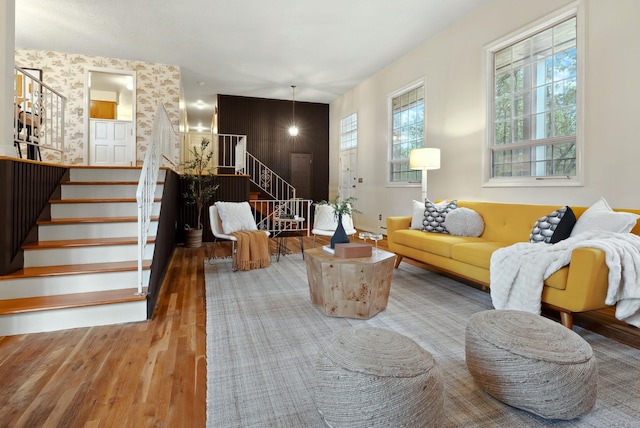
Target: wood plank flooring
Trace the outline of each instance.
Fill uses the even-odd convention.
[[[0,337],[0,427],[204,427],[206,419],[206,350],[203,258],[209,255],[210,243],[198,249],[177,248],[169,267],[153,319],[145,322],[122,325],[74,329],[59,332]],[[594,315],[576,316],[576,325],[587,323],[612,326],[603,330],[603,334],[635,343],[640,349],[640,334],[637,329],[612,322],[610,314],[603,310]],[[215,256],[222,257],[231,251],[226,244],[218,245]],[[290,251],[300,252],[298,239],[288,239]],[[308,237],[303,240],[306,249],[311,247],[313,237]],[[327,238],[318,237],[317,246],[326,244]],[[386,249],[386,241],[380,241],[380,248]]]

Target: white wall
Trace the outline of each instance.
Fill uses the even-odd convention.
[[[330,196],[338,190],[339,129],[340,119],[357,110],[358,115],[358,175],[364,179],[357,189],[358,209],[364,213],[356,217],[356,227],[379,231],[387,216],[410,215],[410,200],[420,198],[420,187],[404,188],[386,187],[386,173],[388,124],[387,99],[389,94],[420,78],[425,78],[426,98],[426,146],[441,148],[441,169],[428,172],[428,193],[430,199],[450,199],[588,206],[603,195],[613,207],[640,208],[639,170],[640,142],[634,123],[638,121],[640,97],[640,50],[637,45],[640,38],[640,0],[584,0],[586,15],[585,122],[584,185],[579,187],[509,188],[483,188],[483,158],[486,141],[486,71],[484,46],[572,2],[567,0],[494,0],[424,43],[416,49],[359,85],[330,104]]]
[[[15,2],[11,0],[0,2],[0,29],[0,69],[0,156],[7,156],[16,157],[16,151],[13,145],[13,121],[14,115],[13,111],[14,69],[13,48],[15,37]]]

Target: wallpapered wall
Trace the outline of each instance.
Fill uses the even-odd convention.
[[[85,135],[88,128],[84,116],[86,86],[85,81],[85,71],[87,67],[95,67],[136,71],[136,124],[137,128],[136,143],[136,157],[138,165],[142,163],[151,137],[152,126],[158,102],[162,101],[165,105],[168,115],[176,132],[182,130],[186,121],[184,109],[180,110],[180,100],[182,93],[180,70],[178,66],[119,59],[39,50],[15,49],[15,65],[21,67],[43,69],[43,82],[67,97],[65,112],[65,164],[87,164],[85,142]],[[57,154],[44,150],[42,152],[43,161],[55,161],[59,159]],[[179,149],[180,139],[177,138],[174,163],[179,161]]]

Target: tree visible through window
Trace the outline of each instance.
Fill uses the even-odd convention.
[[[493,52],[493,115],[492,134],[489,145],[492,178],[529,176],[536,177],[551,177],[555,176],[572,177],[576,175],[577,88],[578,68],[576,17],[574,16]]]
[[[392,129],[390,146],[390,182],[421,181],[420,171],[409,169],[410,150],[424,147],[424,85],[419,86],[393,97],[391,101]]]

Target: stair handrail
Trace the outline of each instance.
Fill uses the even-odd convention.
[[[21,143],[31,147],[38,153],[40,149],[47,149],[60,153],[60,164],[64,163],[65,150],[64,131],[66,97],[32,74],[35,70],[30,73],[23,68],[14,66],[14,83],[15,87],[13,99],[14,105],[13,123],[14,127],[14,145],[22,158]]]
[[[218,172],[223,171],[227,173],[242,174],[249,175],[250,181],[271,198],[278,200],[287,200],[296,198],[296,191],[294,187],[251,153],[247,151],[247,139],[246,135],[234,134],[215,134],[214,137],[218,143],[215,149],[217,153],[216,159]]]
[[[245,173],[249,175],[250,181],[256,185],[269,196],[276,200],[287,200],[296,199],[296,189],[289,183],[249,152],[246,152],[246,160],[247,170]]]
[[[138,210],[138,275],[137,294],[143,295],[143,258],[148,239],[148,233],[151,221],[151,216],[157,184],[157,180],[160,167],[160,159],[161,155],[166,158],[172,155],[163,152],[173,146],[177,137],[163,103],[159,103],[156,112],[152,128],[151,140],[146,153],[136,193],[136,198]]]

